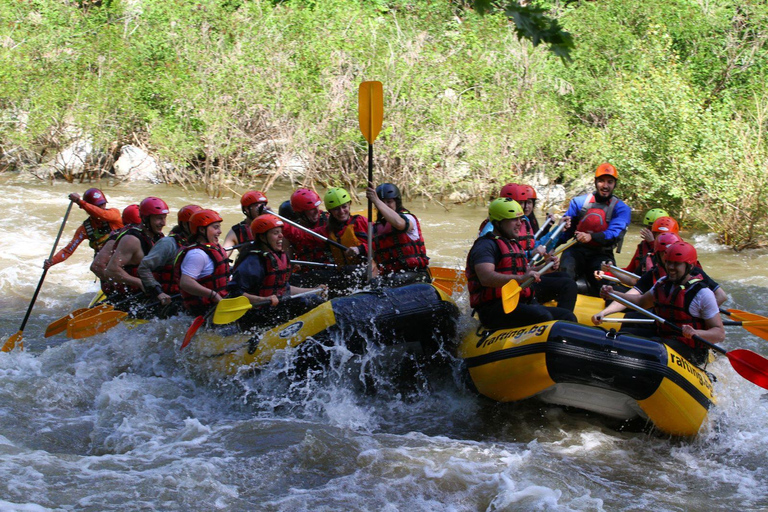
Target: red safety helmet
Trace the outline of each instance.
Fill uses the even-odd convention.
[[[141,218],[139,210],[139,205],[135,204],[132,204],[126,207],[125,207],[122,213],[122,221],[124,226],[132,224],[137,224],[141,223]]]
[[[181,208],[178,212],[178,222],[180,223],[189,222],[191,217],[193,214],[203,210],[201,206],[190,204],[192,205],[187,205]]]
[[[290,204],[294,211],[298,213],[312,210],[319,207],[322,203],[322,201],[318,194],[312,190],[304,188],[299,188],[290,196]]]
[[[96,206],[102,206],[106,204],[107,200],[104,194],[100,189],[96,188],[89,188],[84,194],[83,199],[85,202]]]
[[[193,233],[197,233],[198,229],[202,227],[206,227],[216,222],[220,222],[223,220],[216,211],[208,209],[203,209],[191,215],[190,222],[190,231]]]
[[[528,199],[532,199],[535,200],[537,199],[537,195],[536,191],[532,186],[528,185],[521,185],[526,188],[528,195]]]
[[[165,201],[159,198],[150,196],[141,201],[139,208],[139,213],[142,218],[152,215],[165,215],[169,213],[169,208]]]
[[[252,205],[256,203],[261,203],[268,204],[268,199],[261,191],[247,191],[241,198],[240,202],[243,209],[245,209]]]
[[[251,232],[255,235],[265,233],[270,230],[278,227],[282,228],[284,226],[284,222],[274,215],[270,214],[263,214],[253,220],[250,226]]]
[[[657,236],[654,242],[654,252],[656,253],[665,252],[667,247],[675,243],[683,241],[678,235],[678,234],[670,232],[665,232],[667,233],[662,233]]]
[[[615,167],[609,163],[603,163],[598,166],[595,172],[595,178],[598,178],[602,176],[607,175],[611,176],[618,180],[618,173]]]
[[[658,217],[654,222],[651,229],[652,233],[679,233],[679,226],[676,220],[670,217]]]
[[[694,246],[686,242],[680,241],[668,246],[665,251],[667,262],[683,262],[694,266],[697,262],[697,252]]]
[[[499,197],[505,197],[513,199],[517,189],[518,185],[515,183],[508,183],[502,187],[499,193]]]
[[[509,184],[504,186],[500,192],[499,197],[507,197],[512,199],[516,201],[522,205],[525,201],[529,199],[534,199],[530,195],[529,189],[525,185],[513,184]]]

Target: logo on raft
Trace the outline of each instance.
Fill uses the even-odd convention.
[[[480,332],[482,328],[478,329],[478,333],[479,338],[476,345],[476,348],[481,348],[496,343],[496,342],[512,338],[514,339],[518,339],[524,336],[527,338],[531,336],[541,336],[546,330],[549,325],[537,325],[520,329],[511,329],[499,331],[487,330],[483,330]],[[495,336],[491,337],[492,334],[496,334]]]
[[[281,338],[290,338],[296,334],[302,329],[304,325],[304,321],[297,321],[284,329],[278,332],[278,336]]]

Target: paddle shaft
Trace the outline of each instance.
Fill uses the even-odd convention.
[[[368,212],[368,236],[367,240],[368,244],[367,259],[367,281],[370,283],[372,279],[373,237],[373,217],[372,212],[373,204],[370,198],[367,200]],[[368,144],[368,187],[373,188],[373,144],[372,142]],[[371,131],[373,131],[373,121],[371,116]]]
[[[662,324],[665,324],[677,332],[682,333],[682,328],[679,326],[666,320],[651,312],[613,293],[607,294],[614,300],[651,318]],[[697,335],[693,335],[692,339],[699,343],[705,345],[714,350],[723,354],[729,353],[723,348],[702,338]]]
[[[337,268],[338,265],[331,263],[325,263],[308,261],[296,260],[290,260],[290,263],[300,265],[320,267],[333,268]]]
[[[34,305],[37,297],[40,291],[48,270],[46,267],[42,274],[20,327],[19,332],[23,331],[27,323]],[[55,253],[69,215],[72,208],[73,202],[70,201],[58,233],[52,247],[50,255],[48,259],[52,259]]]
[[[540,238],[547,226],[553,222],[553,218],[551,217],[547,217],[547,219],[534,236],[534,240],[536,240]]]
[[[286,218],[276,213],[273,212],[271,213],[285,222],[300,230],[305,232],[345,252],[349,248],[322,235],[297,223]]]
[[[638,279],[641,277],[638,275],[618,267],[614,265],[607,265],[607,266],[611,271],[623,274],[624,275],[633,279]]]
[[[561,246],[557,247],[553,253],[556,256],[560,254],[575,244],[577,241],[574,237],[567,242]],[[532,264],[537,264],[542,257],[537,254],[531,261]]]
[[[530,277],[520,284],[520,289],[522,289],[526,288],[530,286],[534,283],[535,279],[536,278]],[[556,263],[553,261],[551,261],[548,263],[538,271],[541,274],[545,272],[551,268]]]

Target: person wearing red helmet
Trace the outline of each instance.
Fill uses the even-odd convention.
[[[204,209],[197,205],[191,204],[183,207],[178,211],[177,218],[178,223],[173,227],[168,235],[157,241],[150,251],[141,261],[138,267],[138,276],[142,283],[145,294],[157,300],[162,307],[159,312],[161,317],[168,317],[177,312],[178,308],[166,308],[172,304],[173,297],[179,293],[178,282],[173,279],[173,268],[176,257],[181,248],[187,245],[191,236],[190,221],[192,215]]]
[[[299,188],[290,196],[290,206],[294,216],[294,221],[307,229],[316,230],[325,228],[328,224],[329,212],[319,209],[323,202],[317,193],[310,189],[304,188]],[[333,258],[329,249],[325,244],[307,243],[302,242],[303,233],[294,229],[284,229],[283,232],[286,239],[289,243],[288,253],[292,255],[292,259],[302,261],[327,264],[333,263]],[[312,287],[329,281],[337,271],[327,267],[312,267],[305,265],[299,265],[292,275],[292,284],[303,287]]]
[[[375,188],[369,187],[366,192],[367,197],[377,209],[377,219],[374,225],[374,258],[383,281],[388,286],[398,286],[415,282],[430,282],[431,278],[427,270],[429,261],[420,224],[416,216],[403,207],[401,194],[397,186],[391,183],[384,183]]]
[[[123,228],[113,231],[102,248],[95,256],[89,269],[100,279],[103,292],[108,295],[109,283],[106,274],[106,268],[114,252],[116,240],[123,232],[133,225],[140,224],[139,205],[133,204],[123,209],[122,216]]]
[[[94,257],[107,241],[112,232],[123,227],[120,210],[116,208],[106,208],[107,200],[103,192],[96,188],[90,188],[85,193],[82,200],[78,193],[71,193],[68,198],[86,212],[89,216],[77,229],[71,241],[51,258],[44,261],[43,267],[47,270],[52,266],[62,262],[69,258],[83,241],[87,239],[90,246],[94,251]]]
[[[222,218],[215,210],[203,209],[193,214],[190,218],[191,244],[181,249],[174,263],[174,280],[178,283],[185,311],[194,316],[205,314],[227,294],[226,288],[229,280],[230,268],[227,252],[219,245]]]
[[[574,225],[566,230],[560,240],[560,244],[574,237],[578,243],[565,251],[562,256],[561,267],[574,281],[584,277],[591,293],[596,295],[599,289],[599,285],[595,272],[601,269],[602,263],[608,261],[615,265],[614,248],[619,252],[623,238],[631,219],[631,210],[626,204],[613,195],[618,179],[618,173],[615,167],[607,162],[598,166],[595,172],[595,191],[572,199],[564,216],[575,219]]]
[[[303,297],[292,300],[286,300],[295,294],[316,290],[321,291],[323,287],[311,288],[296,287],[290,284],[292,270],[289,260],[284,250],[283,221],[272,214],[262,214],[251,223],[250,229],[254,236],[254,244],[242,252],[232,273],[232,277],[227,288],[230,297],[243,295],[255,306],[239,323],[241,327],[246,328],[267,323],[273,324],[302,314],[318,304],[316,295],[311,299]]]
[[[696,335],[711,343],[721,343],[725,338],[725,332],[714,293],[706,285],[701,278],[691,274],[697,262],[696,249],[690,244],[680,241],[667,246],[665,250],[665,264],[667,275],[658,280],[653,288],[641,295],[616,294],[645,309],[653,308],[656,315],[682,328],[681,335],[665,324],[657,325],[657,333],[661,340],[691,362],[698,365],[706,363],[708,356],[708,349],[691,338]],[[608,294],[613,292],[612,286],[604,286],[600,293],[603,298],[609,298]]]
[[[115,243],[115,251],[106,267],[106,275],[114,289],[113,293],[126,294],[134,294],[143,290],[143,285],[138,276],[138,267],[145,255],[149,253],[156,242],[164,236],[162,231],[165,225],[169,209],[165,201],[156,197],[146,197],[139,205],[141,224],[130,227],[118,236]]]
[[[253,236],[250,230],[250,225],[255,218],[267,211],[268,199],[262,192],[255,190],[251,190],[242,195],[240,202],[245,219],[232,227],[227,234],[224,241],[224,247],[229,248],[244,244],[253,240]]]

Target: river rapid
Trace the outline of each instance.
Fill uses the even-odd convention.
[[[768,402],[765,391],[736,374],[722,356],[707,368],[716,375],[717,404],[697,439],[674,439],[637,424],[625,425],[591,414],[538,403],[497,404],[473,395],[461,384],[456,364],[426,372],[413,381],[401,382],[358,361],[306,381],[286,382],[281,376],[280,362],[258,374],[216,383],[193,372],[178,350],[191,318],[156,321],[130,329],[125,324],[88,339],[43,338],[46,325],[72,310],[86,306],[98,288],[88,268],[93,252],[83,244],[72,258],[50,270],[24,332],[25,350],[0,355],[0,510],[225,510],[240,511],[349,510],[422,511],[529,510],[765,510],[768,506]],[[0,336],[4,339],[18,331],[67,206],[69,191],[83,192],[88,186],[19,184],[5,178],[0,187],[4,197],[0,239]],[[682,233],[697,246],[703,266],[729,293],[726,306],[768,316],[768,251],[734,253],[714,243],[708,235]],[[461,267],[485,212],[484,205],[451,206],[449,210],[417,200],[406,203],[420,219],[433,265]],[[165,198],[174,213],[184,204],[197,203],[221,212],[226,228],[241,219],[238,198],[209,199],[201,193],[153,185],[103,186],[112,206],[121,208],[150,194]],[[729,327],[725,348],[744,348],[768,355],[768,343],[736,327]],[[625,265],[639,239],[636,225],[628,236],[618,264]],[[59,247],[67,243],[84,214],[74,207]],[[286,185],[269,191],[270,205],[276,208],[291,192]],[[466,314],[467,300],[464,294],[456,301]],[[375,389],[360,384],[374,379]]]

